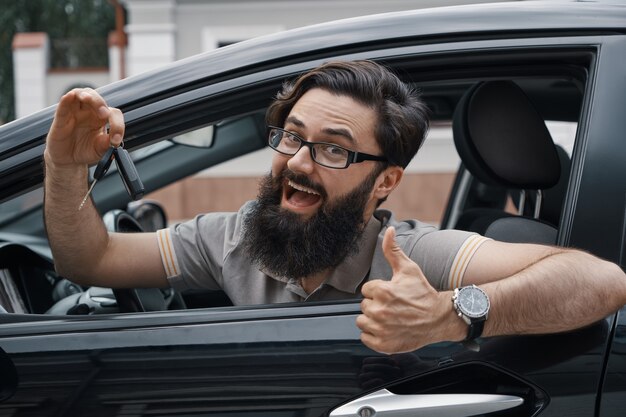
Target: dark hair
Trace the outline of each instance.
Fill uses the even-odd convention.
[[[388,69],[372,61],[353,61],[349,62],[332,62],[326,63],[302,75],[294,81],[285,83],[273,103],[269,106],[266,117],[269,125],[282,126],[293,106],[309,89],[321,88],[335,94],[347,96],[375,110],[378,117],[375,137],[383,153],[388,159],[390,164],[405,168],[417,152],[423,142],[429,126],[428,109],[415,90],[404,83]]]

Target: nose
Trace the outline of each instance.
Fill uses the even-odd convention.
[[[307,146],[303,146],[299,151],[290,158],[287,163],[288,168],[293,171],[305,174],[310,174],[313,172],[315,163],[312,158],[310,150]]]

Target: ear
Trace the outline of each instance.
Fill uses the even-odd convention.
[[[385,198],[397,187],[401,180],[404,172],[403,168],[398,166],[390,166],[383,171],[379,176],[376,182],[373,192],[374,197],[379,200]]]

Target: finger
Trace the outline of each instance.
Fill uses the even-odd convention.
[[[378,288],[386,281],[378,280],[372,280],[367,282],[362,286],[361,290],[362,296],[363,294],[364,299],[373,299],[375,294],[378,290]]]
[[[60,100],[55,113],[55,120],[62,120],[66,118],[72,114],[72,107],[78,105],[77,95],[75,90],[71,90],[71,91],[63,95]]]
[[[109,129],[110,145],[115,147],[120,146],[124,136],[125,130],[125,126],[123,113],[119,109],[115,108],[109,108],[110,113],[109,118]]]
[[[55,130],[59,129],[65,131],[73,129],[76,123],[76,114],[79,110],[80,103],[78,99],[76,90],[72,90],[61,97],[56,109],[54,118],[52,123],[51,130]]]
[[[391,267],[393,274],[392,281],[395,281],[404,276],[421,276],[423,275],[418,265],[406,255],[398,245],[395,239],[395,228],[389,227],[385,232],[382,246],[384,255]]]
[[[366,312],[368,308],[368,303],[372,301],[371,299],[362,299],[360,303],[360,309],[362,313],[366,315]]]
[[[362,332],[360,338],[363,344],[371,349],[380,353],[386,353],[383,351],[384,343],[379,338],[371,334],[366,332]]]
[[[365,315],[361,314],[362,315],[357,316],[356,323],[357,327],[363,332],[373,334],[377,333],[376,332],[376,327],[374,322],[369,318]]]
[[[105,101],[95,90],[87,88],[81,89],[76,89],[76,94],[82,108],[87,108],[91,110],[98,118],[102,120],[106,120],[110,115],[110,110]]]
[[[368,298],[367,299],[363,299],[361,302],[361,314],[365,317],[366,317],[370,320],[375,319],[377,318],[375,308],[376,310],[376,307],[379,303],[375,301]]]

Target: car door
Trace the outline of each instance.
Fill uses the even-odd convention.
[[[453,415],[468,415],[469,410],[482,414],[512,406],[507,415],[530,415],[551,403],[544,415],[562,415],[563,409],[575,415],[587,415],[594,396],[594,384],[599,370],[595,365],[602,357],[609,324],[603,322],[583,330],[562,335],[495,338],[483,341],[480,352],[474,352],[457,343],[445,343],[428,346],[416,352],[386,356],[372,351],[361,343],[354,322],[359,309],[358,304],[341,303],[311,306],[301,305],[243,309],[222,308],[207,311],[152,313],[141,313],[119,316],[99,316],[43,320],[39,318],[3,326],[0,344],[17,370],[19,381],[15,394],[0,405],[0,415],[76,416],[81,415],[238,415],[309,416],[325,415],[335,407],[375,393],[380,397],[361,403],[375,410],[392,410],[401,403],[406,415],[418,412],[426,398],[440,408],[458,410]],[[10,374],[2,373],[3,383],[10,384]],[[330,415],[357,415],[348,411]],[[433,409],[423,409],[427,416]]]
[[[553,335],[482,338],[478,352],[458,343],[437,343],[406,354],[384,355],[362,345],[355,321],[360,311],[358,301],[341,301],[309,304],[230,307],[178,311],[82,316],[0,315],[0,347],[2,351],[2,391],[15,393],[0,404],[0,416],[149,415],[298,416],[341,415],[429,415],[440,409],[442,415],[505,415],[586,416],[594,414],[613,317],[577,331]],[[566,246],[572,244],[604,254],[613,254],[612,247],[599,247],[578,225],[587,202],[582,200],[586,183],[582,160],[588,156],[601,98],[596,98],[597,90],[605,87],[597,69],[606,68],[597,53],[607,40],[600,36],[459,41],[436,45],[407,46],[338,55],[331,58],[368,58],[382,60],[419,82],[475,79],[480,71],[483,77],[515,76],[531,70],[578,66],[586,71],[585,97],[578,136],[575,154],[578,177],[571,182],[558,242]],[[285,78],[331,57],[322,59],[303,61],[205,85],[143,105],[135,103],[126,110],[128,148],[144,145],[193,128],[259,111],[271,97],[266,94]],[[255,149],[264,145],[247,141],[247,145],[229,142],[214,162],[227,157],[239,145]],[[151,176],[147,163],[138,163],[139,172]],[[117,205],[115,195],[108,204]]]
[[[579,183],[578,196],[574,199],[570,220],[572,224],[570,240],[572,245],[582,247],[615,262],[626,271],[626,174],[624,164],[626,149],[624,145],[623,134],[626,124],[621,111],[624,101],[624,89],[623,76],[626,65],[626,60],[621,52],[626,46],[626,39],[622,36],[605,38],[599,51],[593,102],[586,119],[587,138],[584,155],[580,162],[579,171],[576,177]],[[605,377],[600,387],[602,391],[598,405],[598,416],[617,416],[623,414],[624,404],[624,377],[626,369],[624,365],[624,344],[626,308],[622,308],[618,313],[612,330],[614,337],[610,346]]]

